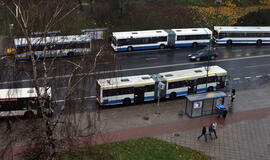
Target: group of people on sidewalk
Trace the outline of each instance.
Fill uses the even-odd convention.
[[[205,139],[205,142],[207,142],[208,136],[209,135],[211,140],[213,140],[212,133],[214,133],[216,140],[218,138],[216,132],[217,127],[217,123],[215,122],[211,124],[210,125],[208,128],[208,135],[207,132],[206,126],[203,126],[201,135],[197,137],[198,141],[203,135]]]

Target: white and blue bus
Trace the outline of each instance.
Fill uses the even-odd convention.
[[[204,46],[209,45],[210,41],[212,38],[212,31],[207,28],[188,28],[184,29],[172,29],[173,33],[175,33],[174,43],[173,46],[176,47],[182,47],[193,46],[191,47]]]
[[[212,37],[212,31],[207,28],[186,28],[184,29],[168,29],[140,31],[120,32],[113,32],[111,39],[111,45],[114,51],[128,51],[148,49],[159,49],[157,48],[163,49],[166,47],[182,47],[191,46],[195,47],[200,46],[204,46],[209,44]]]
[[[161,98],[173,99],[179,96],[209,91],[213,91],[219,88],[224,88],[227,74],[227,71],[222,68],[218,66],[210,66],[208,73],[208,80],[207,77],[207,72],[205,67],[196,68],[162,73],[150,75],[141,75],[135,76],[121,77],[102,79],[98,79],[96,85],[96,97],[97,101],[101,106],[121,104],[128,105],[132,103],[136,103],[141,102],[155,100]],[[160,82],[163,85],[164,89],[159,89]]]
[[[30,38],[32,50],[34,53],[36,58],[42,58],[69,56],[80,55],[84,55],[89,53],[91,48],[91,38],[87,35],[71,35],[67,36],[60,36],[38,37],[34,37]],[[15,40],[14,38],[15,50],[15,55],[16,59],[21,60],[25,60],[30,59],[30,55],[28,43],[26,38],[16,38]]]
[[[216,43],[219,44],[225,44],[229,45],[234,44],[256,44],[258,45],[270,43],[270,27],[258,26],[215,26],[214,29],[214,38]]]
[[[166,48],[164,47],[168,45],[168,33],[164,30],[149,30],[145,31],[140,31],[120,32],[113,32],[112,34],[111,41],[111,45],[115,52],[116,51],[127,51],[138,50],[149,49],[153,49],[162,48],[160,49]]]
[[[0,118],[19,117],[28,117],[39,116],[42,114],[38,106],[39,103],[37,94],[35,88],[13,88],[11,89],[0,89]],[[48,88],[45,92],[45,88],[44,87],[40,87],[40,93],[45,96],[45,93],[46,92],[46,98],[44,98],[45,102],[46,108],[52,110],[51,101],[51,88]]]

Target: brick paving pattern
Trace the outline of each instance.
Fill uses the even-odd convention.
[[[270,116],[262,119],[241,121],[241,122],[222,125],[218,125],[217,134],[218,138],[211,140],[209,136],[206,143],[203,136],[199,141],[197,138],[201,133],[201,129],[195,129],[187,131],[180,132],[176,132],[168,135],[156,136],[158,138],[164,140],[181,145],[186,146],[205,153],[215,160],[270,160]]]

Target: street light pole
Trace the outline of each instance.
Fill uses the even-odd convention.
[[[208,60],[206,70],[207,73],[206,78],[206,92],[208,89],[208,76],[209,70],[209,66],[210,60],[209,62],[210,51],[211,47],[212,39],[210,38],[208,46],[208,51],[207,56],[208,54],[207,58]]]
[[[9,24],[9,33],[10,39],[12,36],[12,31],[14,24]]]
[[[216,0],[216,26],[218,23],[218,19],[219,11],[222,0]],[[217,5],[217,3],[218,3],[218,4]]]

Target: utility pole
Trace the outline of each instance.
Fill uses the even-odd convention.
[[[219,11],[222,0],[216,0],[216,25],[218,25],[218,19]]]

